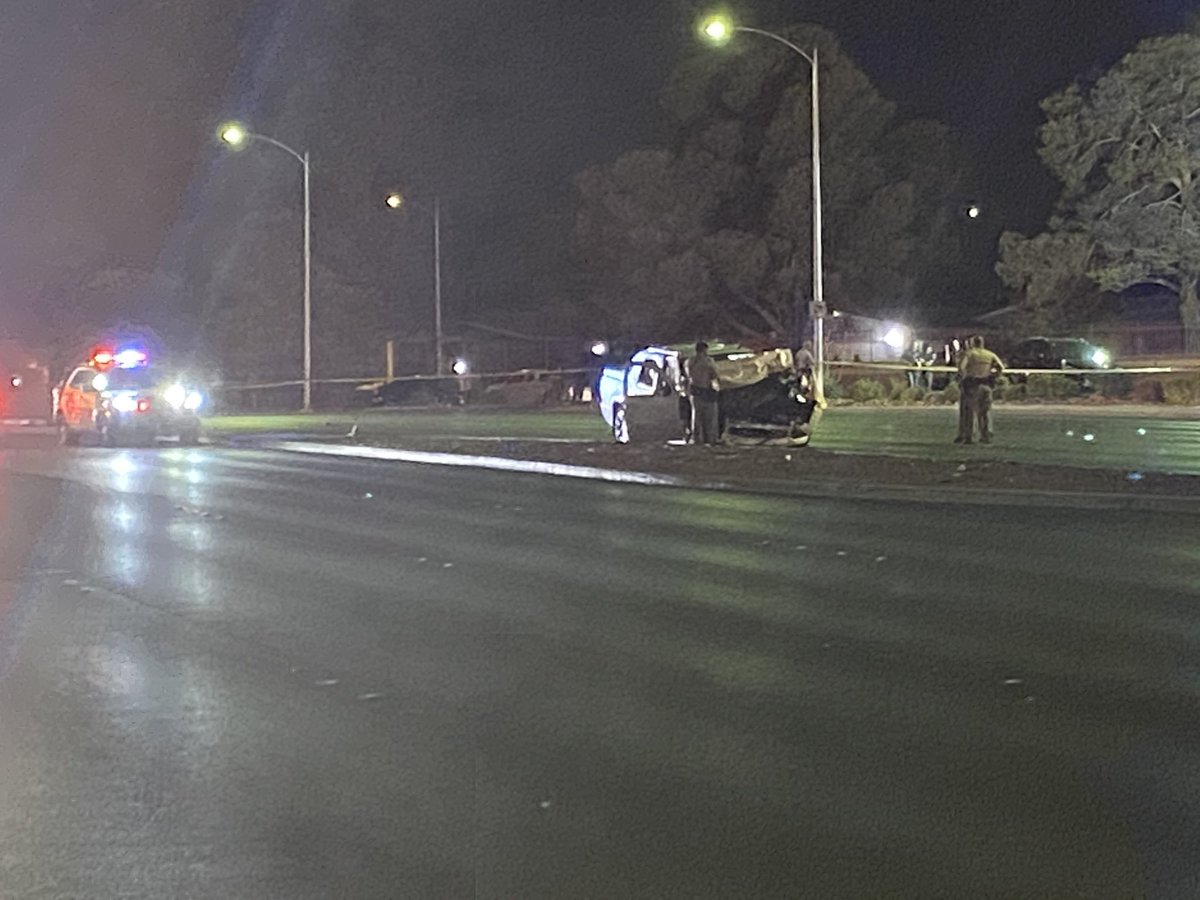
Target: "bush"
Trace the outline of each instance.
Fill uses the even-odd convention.
[[[941,393],[942,401],[948,404],[958,404],[961,395],[960,388],[957,382],[950,382]]]
[[[823,385],[825,398],[828,400],[842,399],[845,395],[845,389],[840,379],[834,370],[830,369],[826,374]]]
[[[1095,380],[1098,386],[1098,392],[1101,396],[1112,399],[1127,399],[1133,395],[1135,383],[1133,375],[1119,374],[1097,376]]]
[[[996,381],[993,388],[993,396],[996,401],[1003,401],[1019,399],[1024,397],[1023,385],[1017,384],[1011,381],[1008,377],[1000,376]]]
[[[998,389],[996,393],[996,399],[1007,401],[1020,401],[1026,399],[1027,395],[1027,385],[1023,382],[1014,382],[1006,380],[1002,388]]]
[[[887,390],[884,385],[875,379],[863,378],[853,383],[849,389],[849,398],[859,403],[882,400],[887,397]]]
[[[1150,378],[1138,377],[1134,382],[1132,393],[1132,399],[1139,403],[1164,403],[1164,389],[1162,381],[1156,378]]]
[[[1059,375],[1050,375],[1030,375],[1026,383],[1026,396],[1030,398],[1043,399],[1064,399],[1079,396],[1081,390],[1079,382],[1070,377]]]
[[[922,401],[928,392],[923,385],[909,385],[907,381],[889,380],[890,389],[889,398],[890,402],[905,404],[918,403]]]
[[[1188,406],[1200,404],[1200,376],[1192,375],[1164,380],[1162,385],[1163,395],[1163,402],[1169,405]]]

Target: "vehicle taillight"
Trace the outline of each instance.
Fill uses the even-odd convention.
[[[151,406],[151,403],[150,399],[145,398],[137,400],[137,412],[145,412],[149,410]]]

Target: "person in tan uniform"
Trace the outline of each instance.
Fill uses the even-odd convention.
[[[690,387],[692,410],[692,442],[699,444],[715,444],[720,442],[719,423],[719,408],[718,404],[720,384],[715,366],[708,354],[708,343],[701,341],[695,345],[695,354],[687,363],[686,369]]]
[[[982,336],[973,336],[970,342],[970,346],[959,359],[958,368],[960,379],[959,425],[955,443],[969,444],[973,442],[974,427],[977,422],[981,443],[990,443],[992,436],[990,413],[992,401],[992,384],[995,377],[1004,371],[1004,365],[997,355],[984,347]]]

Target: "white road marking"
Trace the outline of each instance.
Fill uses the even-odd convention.
[[[678,486],[684,482],[677,478],[649,473],[624,471],[585,466],[484,456],[347,445],[332,445],[287,441],[266,445],[271,449],[317,455],[483,469],[645,485]]]

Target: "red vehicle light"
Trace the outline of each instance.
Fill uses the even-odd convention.
[[[151,406],[151,401],[148,399],[139,399],[137,402],[137,412],[145,412],[149,410]]]

